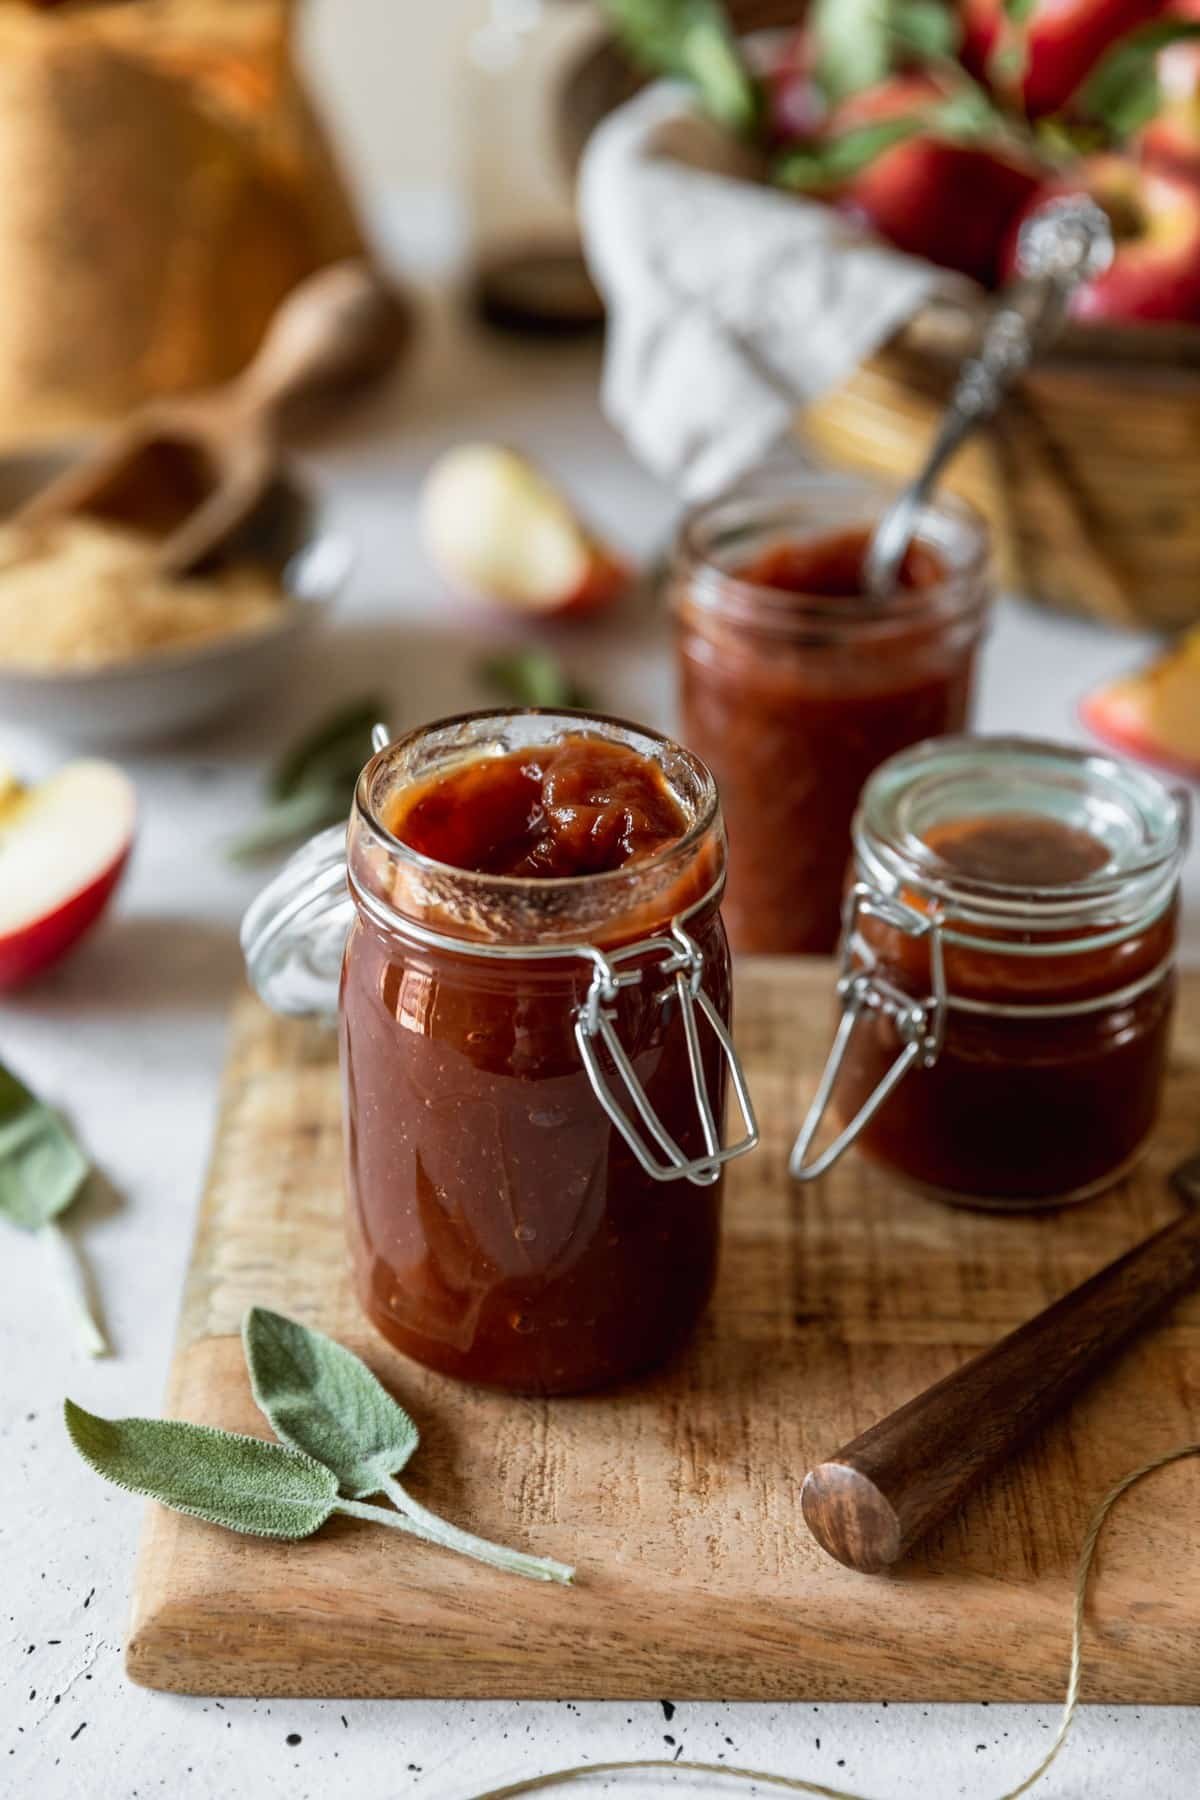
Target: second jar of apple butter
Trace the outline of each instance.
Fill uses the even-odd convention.
[[[852,816],[867,776],[893,753],[925,738],[960,731],[967,723],[974,659],[990,595],[986,528],[971,510],[949,499],[925,508],[894,595],[881,604],[863,596],[862,557],[880,510],[879,497],[860,487],[816,483],[800,491],[765,480],[692,513],[681,528],[673,576],[683,740],[708,764],[718,782],[730,840],[730,882],[724,910],[733,948],[747,952],[828,954],[837,943]]]
[[[854,824],[854,879],[848,888],[839,987],[842,1015],[824,1077],[793,1154],[792,1172],[802,1180],[820,1175],[851,1142],[912,1186],[941,1199],[993,1209],[1034,1208],[1085,1200],[1120,1179],[1144,1149],[1159,1109],[1174,999],[1178,883],[1188,821],[1186,797],[1130,764],[1042,740],[952,738],[915,747],[890,760],[869,780]],[[820,1154],[813,1143],[827,1105],[843,1127]]]

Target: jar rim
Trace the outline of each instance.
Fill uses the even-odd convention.
[[[1050,949],[1059,954],[1070,948],[1060,934],[1077,927],[1094,949],[1096,928],[1138,926],[1157,914],[1171,901],[1188,838],[1188,797],[1148,772],[1103,752],[1028,736],[960,736],[928,740],[896,754],[872,774],[864,789],[852,828],[856,859],[864,875],[891,891],[914,888],[949,921],[977,928],[969,941],[979,948],[978,927],[1055,933]],[[1111,850],[1108,861],[1097,870],[1062,883],[1038,885],[1023,879],[1003,881],[965,873],[940,855],[919,833],[921,800],[935,805],[957,794],[958,818],[971,817],[967,794],[983,794],[1005,764],[1015,773],[1024,772],[1034,798],[1039,778],[1048,802],[1043,811],[1029,803],[1006,810],[1068,821],[1066,814],[1092,798],[1108,807],[1112,825],[1110,837],[1089,831]],[[981,812],[1005,812],[980,798]]]
[[[644,935],[673,917],[697,895],[686,891],[696,874],[705,875],[704,890],[719,900],[724,874],[724,832],[716,783],[704,763],[670,736],[634,722],[583,709],[557,708],[490,708],[424,723],[378,751],[359,776],[348,842],[348,859],[352,890],[369,895],[401,931],[407,925],[425,926],[466,941],[506,944],[578,946],[620,942]],[[688,816],[684,833],[649,855],[612,869],[578,876],[501,875],[459,868],[423,854],[390,832],[379,815],[379,781],[399,763],[423,750],[430,759],[411,771],[410,780],[420,779],[479,755],[548,745],[581,730],[627,746],[653,759]]]
[[[656,873],[665,863],[697,846],[716,821],[720,807],[715,780],[700,758],[666,734],[627,719],[582,708],[481,708],[431,721],[410,729],[374,753],[358,776],[354,801],[356,811],[388,851],[422,873],[443,875],[516,889],[580,891],[593,883],[607,885],[636,873]],[[429,856],[394,835],[378,817],[371,800],[371,784],[380,771],[402,751],[435,733],[490,722],[499,724],[519,718],[556,720],[582,728],[607,727],[634,735],[679,757],[699,780],[700,794],[686,831],[641,860],[581,876],[534,876],[506,875],[466,869]],[[447,767],[470,758],[470,754],[447,760]]]
[[[943,495],[924,504],[918,513],[914,539],[941,557],[948,571],[943,579],[912,588],[898,587],[889,600],[811,594],[751,581],[718,563],[713,553],[723,518],[753,520],[755,527],[781,537],[819,538],[860,524],[868,528],[877,520],[893,495],[864,483],[816,482],[806,485],[771,482],[763,485],[748,483],[687,510],[678,528],[673,558],[675,574],[687,582],[686,603],[703,612],[719,612],[759,629],[781,635],[799,630],[846,631],[884,637],[941,610],[983,611],[986,601],[984,582],[991,555],[989,527],[975,507],[957,496]],[[845,508],[845,517],[829,517],[829,504]],[[948,557],[951,535],[957,534],[956,554]]]

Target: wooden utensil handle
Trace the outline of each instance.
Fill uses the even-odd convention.
[[[1200,1213],[1188,1213],[1121,1257],[1038,1315],[860,1435],[808,1474],[802,1492],[802,1512],[811,1531],[830,1556],[862,1572],[877,1572],[894,1563],[1073,1396],[1111,1354],[1165,1304],[1200,1278]]]
[[[367,262],[351,260],[324,268],[301,283],[286,300],[275,317],[255,359],[233,387],[240,414],[277,427],[288,412],[335,399],[389,370],[412,329],[409,306]]]

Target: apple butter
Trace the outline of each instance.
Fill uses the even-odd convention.
[[[604,719],[521,713],[478,715],[425,729],[389,746],[363,771],[350,828],[348,866],[355,911],[344,958],[341,1001],[350,1237],[357,1288],[367,1315],[398,1349],[447,1375],[542,1395],[591,1389],[639,1374],[679,1349],[704,1308],[716,1271],[723,1162],[755,1141],[751,1117],[743,1143],[723,1150],[709,1128],[723,1117],[731,968],[719,909],[726,847],[713,780],[697,758],[652,733]],[[656,1136],[621,1073],[615,1042],[659,1127]],[[693,1077],[684,1012],[697,1027],[701,1070]]]
[[[873,604],[862,593],[861,566],[877,507],[861,494],[814,486],[803,498],[751,494],[723,500],[692,515],[680,533],[673,589],[683,735],[716,776],[730,836],[732,866],[725,910],[734,949],[772,953],[830,953],[837,943],[853,813],[866,777],[893,753],[924,738],[960,731],[968,717],[974,658],[989,599],[984,528],[971,512],[950,502],[927,508],[891,599]]]
[[[848,1020],[832,1101],[848,1140],[916,1186],[946,1199],[990,1207],[1032,1207],[1084,1199],[1108,1186],[1132,1165],[1151,1132],[1160,1099],[1174,998],[1178,875],[1185,833],[1184,802],[1149,775],[1104,758],[1033,740],[960,738],[924,745],[891,760],[868,782],[855,823],[855,869],[847,909],[840,990]],[[815,1121],[811,1114],[792,1166],[802,1178],[821,1172],[829,1156],[806,1160]]]

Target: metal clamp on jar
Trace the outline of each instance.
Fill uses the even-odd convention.
[[[854,1143],[915,1186],[947,1201],[992,1208],[1042,1207],[1090,1198],[1123,1175],[1142,1151],[1157,1113],[1173,1006],[1178,876],[1187,836],[1187,800],[1148,774],[1115,760],[1033,740],[952,738],[928,742],[889,760],[866,784],[854,826],[854,880],[846,898],[838,990],[842,1015],[816,1094],[793,1150],[790,1173],[804,1182],[819,1177]],[[831,1106],[842,1127],[825,1151],[812,1153],[818,1129]]]
[[[528,1392],[570,1392],[624,1378],[666,1357],[687,1334],[706,1301],[715,1272],[723,1166],[758,1142],[752,1104],[729,1033],[730,963],[720,912],[726,846],[714,783],[702,764],[668,739],[607,719],[524,711],[473,715],[424,728],[378,750],[359,779],[348,837],[327,831],[302,850],[247,912],[242,941],[252,982],[269,1005],[282,1012],[339,1012],[342,1051],[351,1243],[360,1297],[369,1316],[400,1349],[450,1373]],[[652,758],[687,820],[684,836],[641,860],[599,873],[551,879],[484,874],[434,861],[392,835],[383,822],[396,792],[470,759],[548,744],[584,732]],[[737,1141],[720,1141],[727,1077],[743,1117]]]

